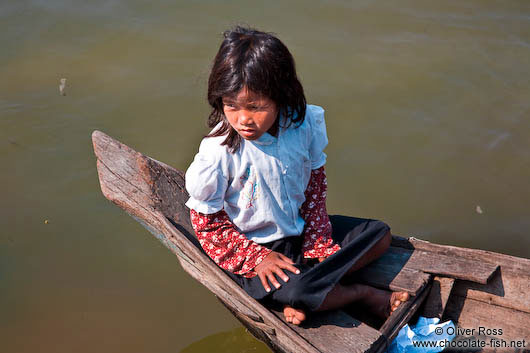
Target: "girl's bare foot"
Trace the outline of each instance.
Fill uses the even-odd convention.
[[[395,311],[401,304],[409,299],[409,294],[406,292],[403,291],[399,292],[392,292],[391,297],[391,302],[390,300],[391,306],[391,313]]]
[[[376,315],[385,319],[389,317],[401,304],[409,299],[409,294],[406,292],[391,292],[374,288],[375,287],[366,286],[365,290],[366,290],[365,295],[361,301],[368,306],[368,309]]]
[[[293,324],[298,325],[307,318],[305,312],[300,309],[296,309],[286,305],[283,310],[284,316],[286,321]]]

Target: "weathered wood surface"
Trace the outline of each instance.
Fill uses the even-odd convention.
[[[485,284],[497,269],[499,265],[468,259],[455,257],[416,249],[412,250],[391,246],[387,252],[376,261],[387,266],[392,266],[396,268],[406,268],[432,274],[467,280],[479,283]]]
[[[444,255],[453,258],[460,258],[472,260],[478,262],[483,262],[499,266],[515,274],[526,274],[530,273],[530,259],[516,257],[484,250],[459,247],[454,246],[437,244],[412,237],[408,238],[393,236],[392,243],[393,246],[409,249],[421,250],[436,254]]]
[[[442,318],[444,312],[450,295],[452,291],[455,279],[451,278],[435,276],[432,283],[429,294],[425,302],[422,314],[425,317],[431,318],[434,317]]]
[[[486,336],[493,336],[507,340],[515,340],[526,339],[529,343],[530,335],[530,314],[525,312],[520,311],[495,305],[490,305],[484,302],[468,298],[464,298],[456,295],[451,295],[444,314],[444,319],[450,319],[457,323],[461,328],[474,329],[474,333],[467,336],[480,335],[478,331],[482,326],[485,329],[502,329],[502,335],[496,335],[486,334]]]
[[[458,281],[454,289],[454,295],[472,299],[525,312],[530,314],[530,271],[526,274],[517,274],[501,268],[488,283],[484,285],[466,281]]]
[[[429,282],[430,275],[414,268],[411,268],[408,263],[406,257],[402,257],[396,260],[395,256],[392,256],[393,253],[402,249],[391,249],[377,260],[356,272],[355,279],[375,287],[396,291],[406,291],[414,296]]]
[[[453,290],[454,295],[525,312],[530,314],[530,259],[520,258],[508,255],[477,249],[462,248],[453,246],[436,244],[411,237],[407,239],[405,238],[394,236],[392,240],[392,246],[425,251],[433,254],[465,259],[487,263],[501,267],[493,275],[486,284],[475,283],[472,281],[457,281]]]
[[[371,352],[378,352],[386,348],[386,344],[385,339],[379,331],[357,320],[341,310],[328,312],[312,313],[302,325],[298,326],[290,324],[291,328],[303,337],[312,342],[318,350],[322,351],[337,352],[350,352],[354,353]],[[282,317],[283,313],[275,311],[275,313],[278,317]]]
[[[530,339],[530,260],[483,250],[436,244],[414,238],[393,237],[392,245],[411,250],[428,252],[436,256],[446,256],[452,258],[457,258],[499,266],[487,283],[480,283],[464,280],[455,280],[445,308],[443,319],[451,319],[461,327],[478,330],[480,327],[502,329],[504,334],[499,338],[509,340]]]
[[[319,352],[316,348],[268,310],[249,296],[190,241],[184,233],[191,229],[186,211],[179,211],[179,207],[184,208],[182,200],[187,198],[182,182],[183,178],[182,174],[171,168],[146,157],[102,133],[95,130],[92,137],[98,166],[98,173],[102,191],[106,198],[112,201],[137,219],[177,256],[180,263],[189,274],[217,295],[233,311],[246,320],[246,325],[252,332],[259,331],[263,340],[272,348],[284,352]],[[168,219],[169,218],[181,225],[178,230]]]

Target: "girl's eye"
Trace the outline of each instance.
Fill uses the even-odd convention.
[[[232,103],[224,103],[224,106],[227,108],[231,109],[235,109],[235,105]]]

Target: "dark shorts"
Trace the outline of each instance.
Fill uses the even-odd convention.
[[[341,246],[341,250],[330,256],[321,263],[303,264],[302,243],[302,237],[289,237],[261,245],[287,256],[295,262],[295,266],[300,269],[300,274],[295,274],[289,271],[285,271],[289,278],[289,282],[284,282],[276,276],[281,285],[278,290],[271,284],[271,292],[266,292],[258,276],[247,278],[225,271],[237,283],[251,296],[260,301],[275,304],[287,304],[293,307],[308,310],[315,310],[321,305],[329,291],[334,287],[351,267],[387,233],[391,229],[381,221],[336,215],[330,217],[333,230],[332,235],[333,240]]]

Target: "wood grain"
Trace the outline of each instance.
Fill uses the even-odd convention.
[[[460,258],[467,259],[478,262],[482,262],[500,266],[508,270],[513,273],[522,274],[526,274],[530,273],[530,259],[516,257],[484,250],[459,247],[448,245],[435,244],[430,242],[412,237],[408,238],[398,237],[394,236],[391,243],[395,246],[404,248],[421,250],[454,258]]]
[[[485,329],[502,329],[502,335],[494,335],[498,338],[506,340],[514,340],[527,339],[527,349],[530,336],[530,314],[525,312],[520,311],[495,305],[490,305],[484,302],[468,298],[464,298],[457,295],[452,295],[449,300],[443,320],[450,319],[457,323],[462,328],[474,329],[474,335],[489,336],[493,336],[490,334],[483,335],[478,331],[481,327]]]
[[[335,311],[312,313],[304,323],[300,326],[289,324],[291,328],[303,337],[312,342],[319,351],[324,352],[350,352],[355,353],[370,352],[379,352],[384,344],[384,338],[379,331],[357,320],[341,310],[335,310]],[[283,313],[275,312],[278,317],[283,317]]]
[[[467,281],[458,281],[454,289],[454,293],[459,296],[473,299],[494,305],[501,306],[525,312],[530,314],[530,273],[524,274],[517,274],[501,267],[500,271],[485,285],[475,283]]]
[[[410,266],[407,256],[393,256],[396,249],[391,248],[378,259],[365,267],[357,271],[353,279],[372,286],[393,291],[405,291],[414,296],[429,282],[430,275]]]
[[[422,314],[424,317],[431,318],[435,317],[442,318],[444,312],[450,295],[452,291],[455,280],[451,278],[435,276],[433,280],[429,294],[425,302]]]
[[[391,246],[383,256],[374,262],[384,267],[396,266],[447,277],[462,279],[484,284],[491,278],[494,272],[498,269],[498,265],[469,259],[435,253],[416,249],[412,250]]]

